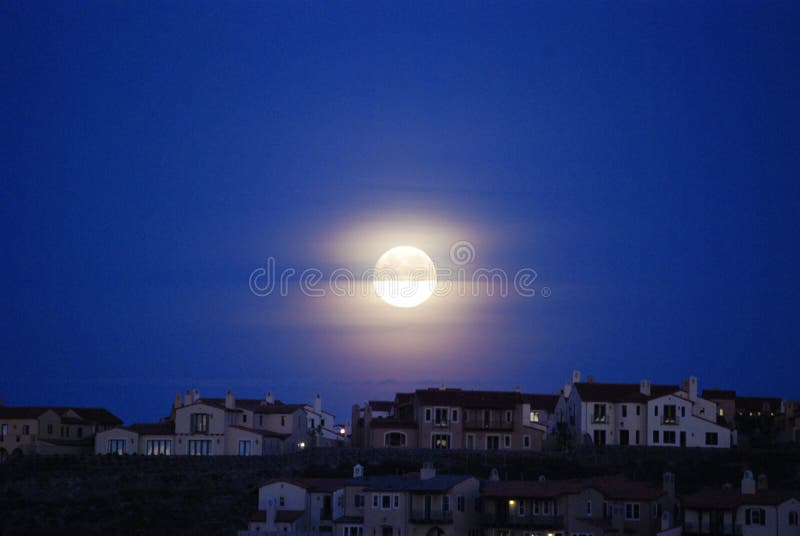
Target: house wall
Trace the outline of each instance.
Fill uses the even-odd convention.
[[[800,525],[789,525],[788,519],[790,511],[796,511],[800,516],[800,502],[794,499],[791,499],[776,506],[741,505],[737,510],[736,515],[736,525],[741,527],[743,536],[771,536],[775,535],[786,536],[796,536],[800,535]],[[746,525],[746,510],[750,508],[761,508],[765,510],[766,516],[766,521],[764,525],[755,525],[757,524]]]
[[[120,428],[113,428],[113,429],[101,432],[95,435],[94,448],[95,454],[102,455],[109,454],[108,449],[108,444],[109,440],[125,440],[125,454],[137,454],[141,452],[139,449],[139,436],[134,432]]]
[[[35,442],[38,432],[38,419],[0,419],[0,428],[4,425],[7,427],[7,433],[0,442],[0,449],[4,449],[8,456],[17,449],[24,455],[28,455],[34,453],[35,449]],[[25,425],[30,430],[28,434],[23,433]]]

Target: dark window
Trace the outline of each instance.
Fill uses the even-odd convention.
[[[663,420],[662,420],[664,424],[677,424],[677,414],[675,405],[665,405],[664,408]]]
[[[621,410],[622,413],[622,417],[627,417],[627,405],[622,405]]]
[[[48,434],[52,434],[53,432],[53,424],[48,424],[47,427],[47,432]]]
[[[452,422],[458,422],[459,418],[459,414],[457,409],[453,409],[452,412]]]
[[[718,445],[718,433],[714,432],[709,432],[705,434],[705,444],[708,445]]]
[[[354,498],[354,506],[357,508],[363,508],[364,506],[364,495],[362,494],[356,494]]]
[[[209,428],[209,414],[196,413],[191,415],[191,433],[204,433],[208,432]]]
[[[636,414],[638,417],[641,413],[641,406],[637,405],[636,408]]]
[[[765,510],[761,508],[751,508],[745,510],[745,525],[765,525]]]
[[[654,430],[653,433],[652,442],[655,443],[659,443],[659,432],[658,430]]]
[[[430,422],[432,419],[432,412],[430,408],[426,408],[425,411],[425,416],[424,418],[425,422]]]
[[[121,455],[125,453],[126,443],[124,439],[112,439],[108,441],[108,454],[116,454]]]
[[[404,433],[396,432],[390,432],[385,435],[385,446],[390,447],[406,447],[406,436]]]
[[[675,431],[664,431],[663,436],[663,443],[666,444],[675,444],[676,440],[676,435]]]
[[[458,496],[457,499],[457,509],[460,513],[465,511],[465,500],[464,496]]]
[[[640,507],[639,503],[625,503],[625,520],[640,520]]]
[[[171,455],[171,440],[146,440],[146,455]]]
[[[23,425],[22,430],[23,435],[29,435],[30,433],[30,426],[28,425]],[[80,433],[79,436],[80,438]]]
[[[594,440],[594,444],[597,445],[605,445],[606,443],[606,431],[604,430],[594,430],[593,438]]]
[[[246,414],[242,414],[242,421],[243,423],[247,423],[247,416]]]

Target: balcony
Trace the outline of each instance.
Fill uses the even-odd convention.
[[[601,414],[593,414],[592,417],[592,423],[597,424],[605,424],[609,423],[607,414],[603,413],[599,413]]]
[[[677,415],[665,415],[662,417],[661,424],[664,425],[677,425],[679,424],[679,420],[677,416]]]
[[[475,430],[513,430],[513,422],[498,419],[496,420],[486,420],[479,418],[471,418],[465,420],[463,424],[464,429]]]
[[[412,510],[410,514],[410,521],[417,524],[442,523],[453,523],[453,511],[429,510]]]
[[[564,516],[556,515],[528,515],[522,516],[505,514],[483,513],[481,519],[482,525],[495,528],[514,527],[536,529],[548,529],[559,530],[564,528]]]
[[[433,421],[432,427],[436,428],[446,428],[450,426],[450,422],[446,420],[439,420],[437,421]]]

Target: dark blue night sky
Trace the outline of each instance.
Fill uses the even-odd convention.
[[[444,381],[452,386],[555,392],[576,368],[603,381],[676,381],[695,373],[703,387],[733,388],[743,393],[798,398],[800,231],[800,3],[505,3],[497,5],[287,2],[36,2],[0,0],[0,176],[2,180],[2,330],[0,334],[0,396],[7,405],[104,405],[127,421],[150,420],[168,413],[173,392],[199,386],[202,394],[258,397],[269,389],[287,401],[310,400],[317,391],[342,419],[350,404]],[[271,256],[282,266],[332,268],[378,257],[359,236],[403,238],[405,233],[432,236],[447,228],[446,236],[475,242],[478,264],[513,270],[532,266],[553,295],[451,307],[436,316],[424,304],[409,314],[366,322],[356,305],[294,296],[258,298],[250,292],[247,278]]]

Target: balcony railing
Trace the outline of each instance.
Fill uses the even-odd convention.
[[[433,427],[441,428],[445,428],[450,426],[450,422],[446,420],[439,420],[433,422]]]
[[[449,523],[453,521],[453,511],[429,510],[412,510],[410,516],[410,521],[413,523]]]
[[[607,414],[603,413],[601,414],[593,414],[592,417],[592,422],[595,423],[608,423],[608,418]]]
[[[463,424],[465,429],[486,430],[513,430],[513,422],[509,422],[505,420],[495,419],[497,420],[486,420],[479,418],[472,419],[466,419]]]
[[[669,415],[671,416],[664,415],[662,418],[661,424],[664,425],[678,425],[679,421],[677,415]]]

